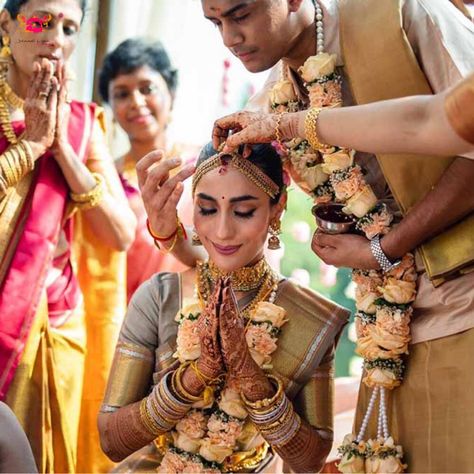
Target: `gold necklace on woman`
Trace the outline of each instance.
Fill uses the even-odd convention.
[[[244,267],[229,273],[222,272],[213,262],[199,262],[197,266],[197,293],[202,306],[205,306],[205,302],[210,298],[214,285],[218,278],[225,276],[230,276],[232,289],[235,291],[252,291],[258,289],[257,293],[251,301],[241,312],[247,320],[258,303],[268,298],[269,302],[273,303],[276,298],[276,292],[278,288],[279,277],[271,268],[263,257],[255,265]]]
[[[10,105],[16,109],[23,109],[24,104],[24,100],[17,96],[5,80],[0,85],[0,124],[3,132],[9,143],[13,145],[18,144],[18,139],[14,131],[8,107]]]

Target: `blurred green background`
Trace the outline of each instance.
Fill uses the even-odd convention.
[[[336,269],[325,264],[312,252],[310,245],[312,236],[316,226],[310,210],[313,204],[312,199],[295,186],[289,187],[288,206],[282,222],[282,234],[280,238],[284,244],[285,251],[281,261],[281,273],[288,277],[292,276],[321,294],[352,311],[350,322],[345,328],[337,348],[336,357],[336,376],[356,375],[350,369],[355,357],[354,351],[355,343],[348,338],[355,311],[355,303],[351,296],[351,270],[347,268]]]

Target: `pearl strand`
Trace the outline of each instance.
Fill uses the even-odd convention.
[[[387,412],[386,407],[385,388],[381,387],[380,390],[380,403],[381,407],[380,409],[382,421],[383,435],[385,440],[389,437],[388,422]]]
[[[323,13],[319,3],[315,0],[314,2],[315,10],[315,14],[316,36],[316,51],[318,55],[324,52],[324,34],[323,17]]]
[[[368,406],[367,410],[365,415],[359,432],[357,436],[356,441],[357,443],[361,442],[367,429],[370,418],[375,406],[375,402],[378,394],[379,388],[380,387],[375,387],[373,390]]]
[[[379,439],[382,437],[383,433],[382,422],[383,424],[382,415],[382,404],[381,399],[380,397],[379,404],[378,422],[377,427],[377,439]]]

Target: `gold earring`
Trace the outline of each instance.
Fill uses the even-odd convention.
[[[191,237],[191,242],[193,246],[198,246],[202,245],[202,243],[195,229],[193,229],[192,238]]]
[[[271,234],[268,240],[268,249],[272,250],[276,250],[281,248],[279,236],[277,235],[281,234],[281,221],[277,218],[276,218],[271,221],[269,229],[270,234]]]
[[[2,36],[1,43],[2,41],[2,46],[0,52],[0,80],[5,82],[8,71],[9,66],[11,63],[11,57],[12,55],[10,47],[10,37],[6,35],[7,36]]]

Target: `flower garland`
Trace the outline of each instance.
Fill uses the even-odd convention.
[[[413,254],[408,254],[403,257],[401,264],[390,272],[354,270],[352,278],[356,286],[356,319],[357,345],[356,352],[364,358],[365,375],[363,382],[373,390],[358,436],[348,435],[339,449],[342,458],[338,468],[342,472],[402,472],[406,466],[402,462],[403,451],[401,446],[396,446],[389,433],[387,412],[385,403],[386,391],[400,386],[403,376],[403,355],[408,353],[410,334],[409,324],[413,311],[411,305],[416,296],[416,273]],[[317,152],[305,139],[297,138],[285,143],[283,147],[279,144],[274,143],[283,160],[290,163],[295,171],[309,189],[317,204],[332,202],[344,203],[344,213],[355,215],[357,229],[369,239],[389,232],[393,217],[386,205],[378,201],[370,186],[366,183],[362,170],[354,161],[355,151],[334,146],[329,146]],[[335,72],[336,56],[321,52],[307,59],[299,71],[308,91],[310,107],[337,107],[342,105],[341,77]],[[298,100],[292,82],[283,77],[270,91],[270,103],[274,112],[293,112],[306,108]],[[377,439],[363,440],[377,400],[379,399],[377,420],[378,424]]]
[[[227,381],[219,385],[206,404],[204,400],[194,403],[193,407],[175,427],[171,434],[173,443],[166,453],[157,472],[164,473],[196,472],[209,474],[232,470],[232,456],[238,452],[258,449],[266,443],[248,417],[248,412],[240,396],[240,389],[235,381]],[[279,277],[272,272],[261,285],[270,287],[270,291],[259,297],[260,291],[249,305],[253,308],[247,315],[246,338],[251,355],[260,367],[267,369],[271,368],[271,356],[277,348],[278,337],[282,326],[287,322],[285,309],[272,303],[277,294],[273,291]],[[205,303],[202,299],[195,299],[180,309],[175,318],[179,326],[177,337],[177,349],[174,356],[182,363],[198,360],[201,352],[199,332],[199,322]],[[209,265],[205,263],[198,266],[199,287],[198,294],[207,293],[211,288],[202,288],[202,281],[209,272]]]

